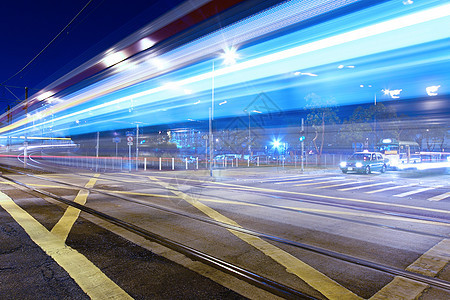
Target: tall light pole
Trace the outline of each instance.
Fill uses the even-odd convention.
[[[214,176],[213,175],[213,169],[212,171],[213,163],[213,157],[214,153],[213,144],[213,134],[212,123],[214,116],[214,89],[215,85],[214,81],[215,73],[214,75],[215,70],[214,63],[214,59],[212,62],[212,85],[211,92],[212,90],[211,97],[211,106],[209,110],[209,143],[210,155],[209,153],[210,159],[209,169],[210,171],[210,177]]]
[[[210,159],[210,164],[209,168],[211,178],[213,175],[212,169],[213,167],[214,146],[213,139],[213,131],[214,109],[215,87],[215,61],[213,58],[212,65],[212,69],[211,76],[212,80],[211,97],[211,106],[209,109],[209,137]],[[236,48],[232,47],[230,48],[226,48],[220,56],[223,60],[223,64],[227,65],[231,65],[235,63],[238,56],[236,52]]]
[[[249,157],[251,157],[251,113],[257,113],[261,114],[263,112],[255,110],[250,111],[248,110],[243,110],[246,111],[248,114],[248,143]]]

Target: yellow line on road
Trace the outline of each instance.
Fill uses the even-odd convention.
[[[48,255],[58,263],[61,267],[67,271],[69,275],[91,299],[132,299],[129,295],[110,279],[97,267],[84,256],[72,248],[66,245],[63,240],[52,234],[48,230],[14,202],[11,198],[0,192],[0,204],[16,221],[26,232],[35,243]]]
[[[354,216],[366,218],[370,218],[388,220],[402,221],[412,223],[416,223],[433,225],[438,226],[445,226],[450,227],[450,224],[432,221],[416,219],[411,219],[402,217],[383,215],[378,214],[362,213],[346,211],[327,210],[321,209],[314,209],[297,207],[287,206],[274,206],[274,208],[278,208],[290,210],[293,212],[307,212],[320,213],[334,215],[339,215]],[[261,207],[263,206],[255,203],[251,203],[229,200],[220,200],[214,199],[200,198],[197,200],[205,202],[217,203],[248,206]]]
[[[11,185],[15,184],[13,182],[1,181],[0,182],[2,184]]]
[[[286,268],[287,272],[291,273],[297,276],[329,299],[361,299],[360,297],[325,275],[292,255],[277,247],[265,241],[260,238],[233,230],[228,230],[233,234],[250,245],[259,250]],[[149,176],[150,180],[157,182],[161,185],[166,188],[179,197],[192,205],[208,216],[217,221],[235,226],[241,227],[238,223],[223,215],[188,195],[178,190],[170,184],[161,181],[154,177]]]
[[[127,195],[144,196],[155,197],[168,198],[174,198],[174,196],[169,195],[165,195],[148,193],[134,192],[127,191],[109,190],[99,189],[97,190],[104,191],[115,194],[123,194]]]
[[[64,241],[67,239],[69,233],[73,226],[75,222],[78,218],[80,213],[80,210],[71,206],[68,206],[63,216],[53,228],[51,231],[52,233]],[[89,192],[88,190],[82,189],[78,193],[73,202],[83,205],[86,203]],[[95,184],[100,174],[95,174],[93,178],[91,178],[85,186],[85,188],[92,188]]]
[[[450,259],[450,239],[444,239],[426,252],[409,266],[405,270],[431,277],[435,277],[448,263]],[[396,276],[393,281],[388,284],[371,298],[371,300],[398,299],[402,299],[409,300],[417,299],[429,285],[401,277]]]
[[[40,187],[53,188],[64,189],[75,190],[79,190],[79,188],[72,187],[63,185],[51,185],[35,184],[27,184],[27,185],[35,187]]]
[[[446,214],[450,214],[450,211],[446,210],[435,209],[423,207],[412,206],[400,204],[374,201],[343,197],[314,194],[309,193],[279,190],[264,188],[245,186],[238,185],[229,183],[219,182],[209,182],[210,184],[226,186],[229,186],[246,190],[253,191],[261,191],[273,193],[289,194],[294,195],[306,196],[318,198],[323,198],[337,200],[342,200],[352,202],[373,204],[396,207],[409,208],[426,211],[442,213]]]
[[[334,196],[330,196],[318,194],[280,190],[265,188],[246,186],[228,183],[220,182],[215,182],[202,180],[190,179],[185,179],[185,181],[203,182],[212,185],[217,185],[229,187],[233,187],[230,189],[242,190],[257,191],[261,191],[273,193],[291,194],[292,195],[308,196],[318,198],[322,198],[338,200],[342,200],[351,202],[373,204],[385,206],[399,207],[426,211],[439,213],[450,214],[450,211],[446,210],[435,209],[423,207],[412,206],[400,204],[381,202],[366,200]],[[155,176],[155,178],[172,179],[172,178],[164,176]],[[133,174],[133,176],[147,176],[145,175]]]

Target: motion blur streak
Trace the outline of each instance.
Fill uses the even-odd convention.
[[[317,2],[315,6],[310,2],[290,1],[219,30],[190,43],[165,53],[152,52],[117,64],[112,69],[121,71],[70,94],[58,97],[59,101],[47,103],[36,112],[0,129],[1,133],[12,135],[27,134],[50,127],[52,135],[61,136],[130,127],[131,123],[144,122],[148,125],[167,124],[189,120],[207,120],[212,88],[215,102],[233,101],[233,105],[225,105],[215,112],[216,117],[227,117],[245,113],[235,109],[239,106],[245,107],[244,98],[254,97],[262,85],[264,93],[271,92],[271,98],[283,110],[305,109],[305,101],[288,101],[292,87],[311,87],[316,90],[331,82],[337,87],[330,92],[324,92],[322,98],[333,97],[340,106],[362,102],[370,102],[374,94],[384,91],[403,91],[394,96],[386,92],[378,101],[394,98],[405,99],[428,95],[425,87],[418,89],[423,83],[424,72],[430,74],[440,86],[439,93],[448,94],[450,81],[444,73],[441,63],[448,62],[448,31],[450,4],[442,5],[440,1],[426,1],[418,5],[400,5],[394,0],[309,27],[270,35],[270,33],[335,9],[328,1]],[[418,78],[402,83],[402,87],[390,90],[383,86],[386,78],[394,78],[414,68]],[[240,58],[234,65],[224,66],[217,50],[225,51],[235,44]],[[358,93],[350,92],[347,81],[371,80],[372,92],[362,91]],[[162,71],[151,62],[155,58],[164,62],[166,70]],[[294,80],[292,75],[303,75],[314,74],[308,79]],[[345,64],[351,72],[343,73]],[[342,1],[339,5],[346,5],[352,1]],[[122,123],[111,123],[112,119]],[[428,55],[423,57],[424,49]]]

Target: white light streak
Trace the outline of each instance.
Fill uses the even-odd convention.
[[[394,90],[384,89],[386,90],[382,90],[385,95],[390,95],[391,98],[396,99],[400,98],[400,94],[402,91],[402,89],[398,89]]]
[[[109,67],[125,59],[126,57],[125,53],[121,52],[117,52],[109,54],[102,60],[102,61],[105,66],[108,67]]]
[[[139,41],[139,49],[142,51],[146,50],[152,47],[152,46],[156,43],[148,38],[143,38],[143,39]]]
[[[233,47],[229,47],[231,48],[225,48],[223,53],[222,53],[220,57],[223,59],[223,64],[228,65],[232,65],[236,63],[236,61],[239,57],[239,56],[236,51],[237,51],[237,49]]]
[[[54,94],[50,91],[46,91],[48,92],[45,92],[37,97],[37,101],[38,100],[40,101],[45,99],[53,95]]]
[[[438,95],[438,89],[442,86],[438,85],[436,86],[430,86],[426,88],[426,91],[429,96],[434,96]]]

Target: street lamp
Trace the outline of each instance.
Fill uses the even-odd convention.
[[[248,143],[249,157],[253,156],[251,154],[251,113],[257,113],[261,114],[262,112],[255,110],[250,111],[246,110],[243,111],[246,111],[248,114]]]
[[[209,137],[210,159],[210,164],[209,168],[211,178],[213,175],[212,171],[213,161],[214,149],[213,136],[213,132],[212,123],[214,119],[214,98],[215,90],[214,92],[215,85],[214,81],[215,77],[215,61],[213,58],[212,65],[212,70],[211,75],[212,81],[211,106],[209,110]],[[224,52],[219,56],[223,59],[223,65],[230,65],[234,64],[239,56],[236,52],[237,49],[233,47],[223,49]]]

